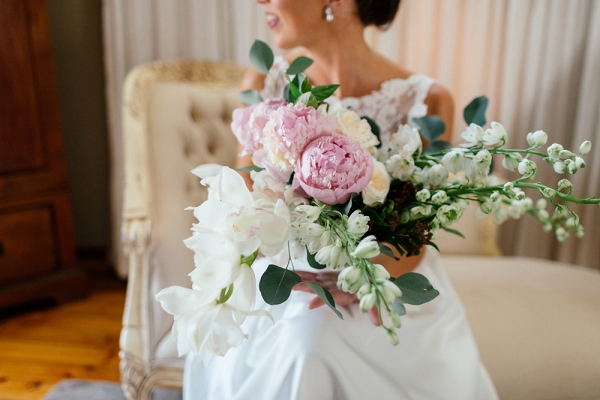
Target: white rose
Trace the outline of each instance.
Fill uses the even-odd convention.
[[[378,161],[373,158],[373,174],[369,183],[362,192],[362,198],[365,205],[372,206],[382,204],[385,200],[390,188],[391,179],[384,164]]]
[[[338,130],[358,141],[363,148],[369,150],[373,155],[376,147],[380,142],[372,132],[369,123],[365,120],[360,118],[355,112],[348,109],[342,109],[336,113],[338,120]]]

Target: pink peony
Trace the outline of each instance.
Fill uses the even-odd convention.
[[[293,186],[296,188],[300,187],[309,196],[330,205],[347,203],[352,193],[359,193],[367,186],[371,179],[373,172],[373,165],[372,158],[369,152],[361,147],[359,142],[345,135],[334,133],[333,135],[318,137],[308,144],[296,163],[295,173]]]
[[[263,134],[263,130],[269,119],[269,113],[288,103],[282,99],[267,99],[266,101],[249,106],[235,109],[232,116],[231,129],[234,134],[243,148],[241,155],[253,154],[260,146],[260,140]]]
[[[260,141],[265,154],[256,154],[255,161],[262,162],[263,166],[270,170],[273,168],[278,170],[289,177],[294,168],[296,161],[302,153],[307,145],[316,138],[323,135],[330,135],[337,128],[337,118],[326,116],[314,108],[299,103],[285,105],[270,113],[270,117],[263,130],[263,135]]]

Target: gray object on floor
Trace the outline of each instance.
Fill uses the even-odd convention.
[[[126,400],[119,384],[113,382],[75,379],[68,379],[59,382],[44,398],[44,400]],[[182,390],[161,388],[158,388],[153,391],[152,400],[182,400]]]

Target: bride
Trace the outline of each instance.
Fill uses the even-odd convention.
[[[395,261],[389,257],[380,255],[374,262],[383,264],[394,277],[413,270],[426,276],[441,294],[434,300],[422,306],[407,306],[407,314],[403,318],[397,347],[390,344],[384,330],[376,327],[376,317],[370,320],[360,313],[355,296],[335,289],[333,273],[301,273],[305,281],[316,280],[330,289],[344,316],[342,321],[317,298],[299,285],[288,301],[278,306],[268,306],[258,294],[257,307],[267,309],[276,320],[274,325],[266,318],[249,318],[242,327],[249,337],[239,348],[231,349],[224,358],[214,357],[206,368],[199,357],[187,356],[184,377],[184,398],[192,400],[255,399],[259,400],[400,399],[497,399],[495,389],[481,361],[462,306],[434,249],[424,249],[420,255]],[[393,21],[401,0],[254,0],[265,7],[266,23],[273,33],[275,46],[284,49],[300,48],[286,58],[277,57],[268,77],[250,69],[243,80],[242,90],[255,89],[262,92],[263,98],[281,97],[284,84],[282,73],[297,56],[304,55],[315,61],[304,73],[314,86],[337,83],[342,85],[334,95],[347,107],[376,121],[380,127],[382,140],[394,133],[402,123],[411,123],[412,118],[431,113],[442,118],[448,127],[452,127],[453,103],[448,91],[427,77],[412,73],[371,50],[363,39],[364,28],[369,25],[384,27]],[[270,262],[264,258],[256,261],[253,267],[259,275]],[[296,269],[310,270],[305,260],[295,260]],[[239,158],[239,166],[249,165],[251,156]]]

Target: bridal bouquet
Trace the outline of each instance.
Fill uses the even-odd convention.
[[[438,139],[445,129],[440,118],[428,116],[415,119],[390,136],[380,137],[377,125],[330,98],[339,85],[313,86],[302,73],[313,61],[301,56],[287,68],[284,98],[263,100],[256,91],[243,91],[239,97],[248,107],[234,110],[232,129],[243,148],[242,154],[251,154],[255,166],[246,168],[254,182],[251,192],[238,172],[227,167],[213,164],[203,165],[192,171],[208,189],[208,200],[192,210],[198,220],[185,244],[194,251],[195,268],[190,274],[192,288],[168,287],[156,295],[163,308],[175,317],[173,331],[180,355],[190,352],[201,353],[205,363],[215,354],[223,356],[232,347],[240,346],[245,337],[241,326],[247,316],[271,316],[265,310],[255,309],[256,279],[252,265],[259,256],[270,257],[271,263],[260,278],[259,289],[266,303],[274,305],[286,302],[294,286],[303,281],[295,271],[294,261],[306,257],[309,265],[317,270],[327,268],[339,271],[337,288],[357,295],[362,313],[377,307],[379,321],[393,345],[399,343],[397,333],[406,304],[419,305],[434,299],[438,293],[424,276],[411,272],[394,279],[382,265],[370,261],[381,253],[390,257],[418,255],[425,244],[435,247],[435,237],[440,229],[461,235],[450,226],[462,216],[469,203],[476,203],[479,215],[490,214],[496,223],[529,214],[538,219],[546,231],[554,231],[559,240],[565,240],[571,231],[579,238],[583,233],[577,214],[570,209],[569,203],[600,204],[600,199],[583,199],[572,196],[573,184],[563,178],[555,189],[534,181],[537,168],[534,156],[552,165],[557,174],[574,173],[585,166],[584,156],[590,151],[591,143],[586,140],[576,153],[555,143],[542,150],[548,139],[543,131],[528,133],[528,149],[506,149],[507,133],[500,123],[493,122],[484,130],[487,99],[483,97],[474,100],[465,110],[466,129],[461,135],[465,142],[457,149]],[[273,62],[273,54],[266,44],[256,41],[251,50],[251,62],[257,71],[268,74]],[[502,157],[502,166],[520,174],[518,179],[504,183],[490,175],[493,154]],[[341,318],[331,293],[316,282],[304,282]],[[544,196],[535,203],[522,189],[534,189]]]

